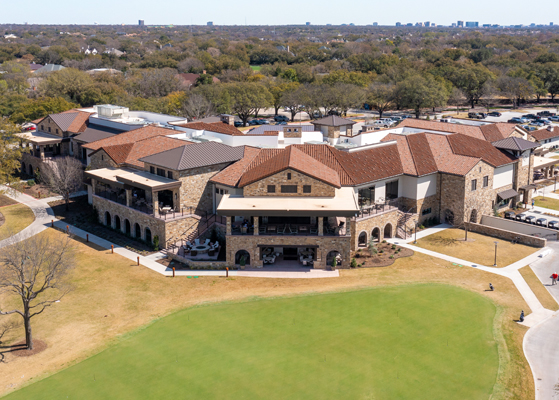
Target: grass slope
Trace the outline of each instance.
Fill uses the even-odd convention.
[[[2,213],[5,218],[5,223],[0,226],[0,240],[7,238],[10,234],[14,234],[19,232],[28,226],[34,221],[35,217],[31,209],[25,205],[21,204],[16,204],[3,207],[0,208],[0,213]]]
[[[148,399],[171,398],[208,399],[277,399],[296,398],[315,399],[338,398],[365,399],[461,399],[488,398],[492,392],[498,366],[497,348],[492,332],[495,307],[487,298],[453,286],[430,284],[254,301],[190,308],[162,319],[144,329],[127,336],[116,345],[55,375],[8,395],[6,399],[54,398],[87,399]]]

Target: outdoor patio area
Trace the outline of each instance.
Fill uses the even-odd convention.
[[[212,243],[209,239],[203,240],[196,239],[193,243],[181,241],[171,245],[166,249],[168,253],[181,257],[187,260],[196,261],[219,261],[220,252],[222,248],[221,244],[217,241]]]

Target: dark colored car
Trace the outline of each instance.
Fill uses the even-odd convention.
[[[244,124],[240,121],[234,121],[234,126],[237,127],[242,127],[243,125]]]
[[[554,116],[557,114],[547,111],[542,111],[537,113],[538,116],[547,117]]]
[[[535,224],[536,218],[537,217],[529,215],[525,217],[524,222],[530,224]]]
[[[489,111],[488,116],[495,117],[499,117],[503,115],[499,112],[493,111],[494,112],[490,112]]]
[[[281,121],[276,124],[277,125],[287,125],[287,122],[285,121]]]
[[[252,125],[259,125],[258,120],[256,119],[254,119],[247,122],[249,123],[247,124]]]
[[[289,120],[290,119],[286,116],[282,115],[278,115],[274,117],[274,121],[279,122],[283,122],[281,121],[288,122]]]
[[[521,117],[533,120],[535,120],[539,119],[539,116],[532,114],[526,114]]]
[[[555,229],[559,230],[559,221],[557,221],[553,220],[555,221],[551,221],[548,223],[548,227],[552,229]]]
[[[506,122],[511,123],[519,124],[522,123],[521,119],[516,117],[514,117],[510,119]]]

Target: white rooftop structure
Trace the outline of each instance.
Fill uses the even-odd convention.
[[[128,108],[115,105],[106,104],[93,106],[95,113],[89,117],[89,122],[94,124],[125,131],[136,129],[144,126],[153,124],[172,129],[175,129],[174,124],[188,122],[186,118],[156,113],[145,111],[130,111]]]

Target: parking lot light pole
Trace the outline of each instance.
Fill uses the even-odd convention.
[[[494,265],[492,266],[497,267],[497,247],[498,243],[497,241],[493,242],[495,243],[495,254]]]

